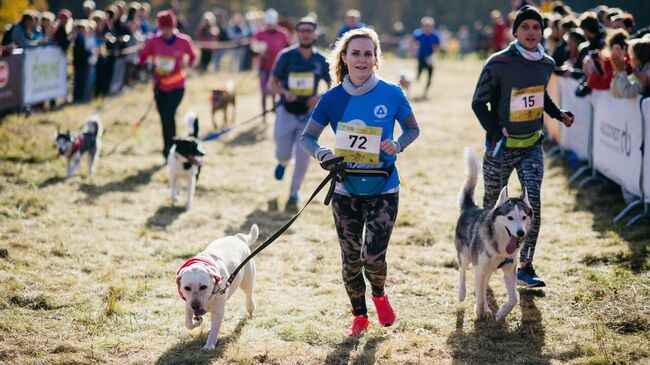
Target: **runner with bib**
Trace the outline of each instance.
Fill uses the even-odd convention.
[[[386,253],[397,215],[400,182],[395,164],[397,154],[401,152],[419,136],[419,128],[407,98],[399,87],[379,79],[375,73],[379,68],[382,59],[378,36],[372,29],[362,28],[347,32],[338,40],[331,56],[330,63],[333,68],[332,76],[338,84],[323,95],[315,109],[302,135],[301,142],[303,149],[320,161],[326,170],[344,169],[342,182],[337,182],[332,199],[333,215],[341,249],[343,281],[352,306],[353,322],[346,332],[351,336],[361,334],[370,324],[367,315],[365,277],[369,282],[380,325],[391,326],[397,318],[384,290],[387,272]],[[334,151],[319,145],[318,138],[328,124],[336,135]],[[402,133],[396,141],[393,133],[396,120],[402,129]]]
[[[544,170],[542,139],[543,111],[570,127],[574,120],[572,113],[559,110],[545,90],[555,67],[553,59],[544,53],[544,49],[540,44],[543,27],[541,14],[533,7],[526,6],[520,9],[513,24],[513,34],[517,40],[505,49],[491,56],[482,70],[473,98],[472,107],[486,133],[486,150],[483,160],[483,173],[485,190],[483,204],[485,208],[492,208],[496,203],[502,187],[507,185],[511,172],[516,169],[522,188],[526,188],[534,213],[533,222],[520,251],[519,266],[517,277],[519,284],[531,287],[545,287],[545,282],[537,276],[532,263],[541,221],[541,208],[540,193]]]
[[[191,42],[191,38],[178,32],[176,28],[176,18],[173,12],[166,10],[157,13],[157,20],[160,31],[156,36],[148,40],[140,53],[139,62],[142,66],[148,58],[152,57],[154,68],[153,80],[154,84],[154,95],[157,109],[160,115],[164,143],[163,154],[166,159],[174,137],[176,133],[175,114],[184,94],[185,86],[185,75],[183,71],[183,59],[186,54],[189,58],[189,65],[193,64],[196,58]]]
[[[329,88],[331,84],[331,79],[329,73],[329,66],[325,57],[313,44],[316,38],[317,23],[311,18],[306,17],[299,20],[296,26],[296,31],[298,38],[298,44],[284,49],[279,55],[274,65],[269,83],[269,90],[282,96],[276,111],[276,121],[274,129],[275,151],[278,162],[275,171],[275,179],[282,180],[286,167],[293,155],[295,159],[295,166],[289,194],[288,207],[295,207],[299,200],[299,190],[306,173],[309,162],[309,157],[298,145],[300,137],[313,108],[320,97],[317,92],[320,80],[324,80]]]

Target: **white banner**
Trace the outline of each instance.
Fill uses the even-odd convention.
[[[641,109],[645,123],[645,142],[643,145],[644,150],[643,157],[643,191],[645,194],[645,202],[650,204],[650,98],[645,98],[641,104]]]
[[[67,60],[64,54],[60,48],[55,46],[26,49],[24,65],[24,104],[36,104],[48,100],[67,96]]]
[[[588,160],[590,156],[589,143],[592,131],[592,106],[590,101],[590,97],[579,97],[575,96],[575,91],[579,84],[578,80],[567,77],[558,77],[558,81],[561,103],[561,109],[569,111],[573,113],[575,117],[574,124],[569,128],[560,123],[562,131],[560,141],[561,146],[576,153],[577,157],[581,160]]]
[[[614,98],[608,90],[593,90],[591,99],[593,106],[593,128],[594,133],[593,140],[593,160],[594,168],[636,196],[641,197],[640,185],[641,167],[643,162],[641,148],[643,140],[643,130],[639,102],[640,98],[630,99],[622,99]]]

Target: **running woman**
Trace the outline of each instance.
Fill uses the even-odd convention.
[[[371,28],[360,28],[346,33],[337,41],[329,62],[333,67],[332,76],[338,84],[323,95],[315,109],[302,135],[301,143],[304,150],[321,162],[323,167],[328,170],[345,167],[347,176],[343,182],[337,182],[332,199],[332,210],[341,250],[343,281],[352,306],[353,322],[346,332],[350,336],[361,334],[370,324],[367,315],[365,277],[370,284],[372,295],[380,325],[391,326],[397,318],[384,290],[387,273],[386,253],[398,211],[399,189],[400,182],[395,164],[396,155],[401,152],[419,136],[419,128],[407,98],[399,87],[379,79],[375,72],[379,69],[382,59],[378,35]],[[329,124],[336,136],[336,147],[334,151],[319,145],[318,138]],[[393,135],[395,120],[399,123],[402,133],[396,141]]]
[[[193,64],[196,59],[196,55],[191,44],[191,38],[178,32],[176,25],[176,17],[172,11],[166,10],[157,13],[157,20],[160,31],[157,35],[147,41],[139,56],[139,62],[142,66],[149,57],[153,58],[154,72],[153,77],[155,102],[160,116],[164,143],[163,154],[166,159],[172,144],[172,140],[176,133],[175,113],[184,95],[185,85],[185,75],[183,71],[183,59],[186,54],[189,58],[189,65]]]
[[[417,58],[418,62],[417,71],[417,78],[419,82],[422,71],[426,70],[428,74],[427,81],[423,94],[425,99],[431,84],[434,66],[434,52],[437,51],[440,46],[440,39],[438,35],[434,30],[435,21],[432,17],[426,16],[421,19],[421,27],[414,31],[412,44],[417,47]]]
[[[314,19],[306,17],[299,20],[295,27],[299,44],[283,49],[275,63],[269,83],[269,90],[282,96],[276,111],[276,121],[274,129],[275,151],[278,162],[275,171],[275,179],[282,180],[286,167],[293,155],[295,159],[295,166],[289,194],[288,207],[293,208],[299,201],[299,190],[306,173],[309,163],[309,156],[298,146],[300,137],[313,108],[321,97],[317,92],[320,80],[325,80],[328,88],[332,85],[326,58],[314,45],[316,34],[317,24]]]
[[[262,107],[262,110],[265,114],[267,110],[266,103],[267,99],[270,95],[272,104],[275,96],[268,89],[268,81],[276,58],[282,49],[288,47],[291,43],[291,37],[287,29],[278,25],[278,20],[279,16],[276,10],[271,8],[266,10],[264,14],[264,20],[265,28],[257,32],[253,35],[254,42],[250,46],[260,54],[259,61],[259,72]]]
[[[519,284],[531,287],[541,287],[546,285],[536,273],[533,266],[533,261],[541,220],[541,208],[540,193],[544,170],[542,141],[543,111],[570,127],[574,120],[571,113],[559,110],[546,91],[547,85],[555,67],[553,59],[545,54],[540,42],[543,28],[542,16],[534,7],[524,6],[517,14],[513,26],[513,33],[516,39],[509,47],[492,55],[485,64],[479,79],[473,98],[472,107],[486,133],[486,150],[483,160],[483,170],[485,191],[483,205],[488,209],[495,205],[502,187],[506,186],[512,171],[516,169],[521,186],[527,190],[529,199],[534,211],[533,224],[526,237],[520,255],[517,276]],[[489,102],[491,111],[486,106]]]

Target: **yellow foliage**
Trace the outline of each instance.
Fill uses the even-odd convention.
[[[30,2],[27,0],[0,0],[0,29],[4,29],[4,26],[9,23],[14,23],[20,20],[23,11],[30,7]]]

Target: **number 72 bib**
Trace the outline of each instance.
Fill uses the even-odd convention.
[[[336,136],[335,155],[344,157],[344,162],[367,164],[378,164],[379,160],[382,129],[381,127],[374,127],[351,125],[347,123],[339,122],[337,126]]]
[[[510,107],[510,122],[523,122],[536,120],[542,117],[543,109],[544,111],[544,85],[538,85],[520,89],[513,88],[511,92]]]

